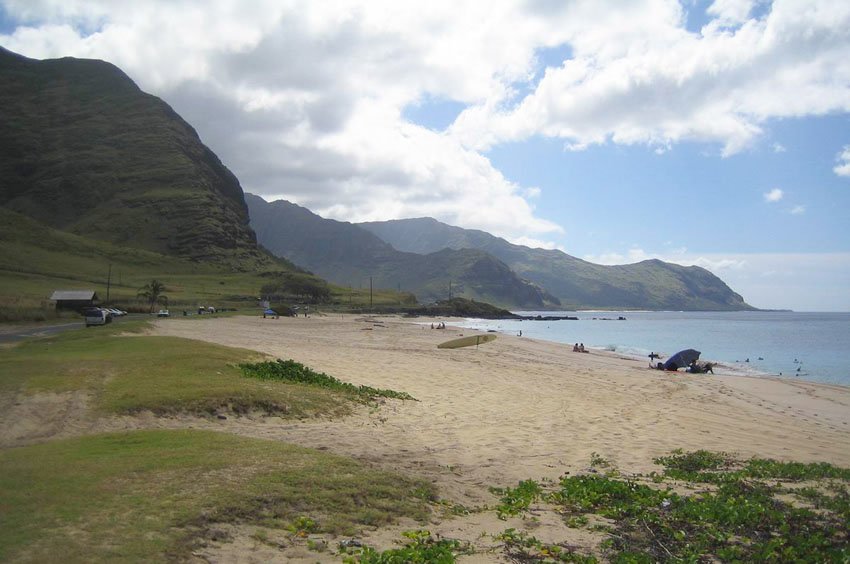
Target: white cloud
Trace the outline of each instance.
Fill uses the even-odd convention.
[[[715,0],[706,10],[707,13],[717,17],[720,23],[724,25],[731,25],[740,24],[746,21],[755,4],[754,0]]]
[[[763,194],[763,196],[765,201],[771,203],[780,201],[784,197],[784,193],[780,188],[775,188]]]
[[[478,102],[502,98],[513,83],[532,76],[535,49],[548,42],[545,18],[523,15],[517,6],[434,2],[411,9],[397,3],[372,1],[294,2],[261,1],[248,4],[234,0],[168,2],[54,1],[7,1],[7,13],[32,24],[0,39],[4,46],[32,57],[80,56],[105,59],[118,65],[144,88],[164,98],[199,131],[202,138],[238,176],[247,192],[296,201],[325,216],[353,221],[429,215],[449,223],[479,228],[512,238],[563,231],[558,225],[538,217],[529,201],[540,196],[540,189],[511,183],[483,156],[458,144],[456,140],[402,120],[403,109],[425,97]]]
[[[567,147],[576,148],[607,142],[661,146],[686,140],[719,143],[725,156],[744,150],[761,134],[766,120],[850,110],[850,60],[846,55],[850,46],[850,3],[826,0],[803,2],[774,2],[768,14],[759,20],[750,16],[754,2],[734,0],[714,2],[708,12],[716,17],[697,34],[684,30],[682,7],[676,2],[647,0],[619,5],[616,10],[603,3],[571,3],[563,12],[569,16],[559,21],[564,41],[572,47],[575,56],[557,68],[549,68],[532,93],[515,105],[491,101],[464,110],[451,130],[469,146],[485,148],[504,140],[521,140],[537,134],[565,139]]]
[[[775,143],[772,145],[772,149],[774,153],[783,153],[787,151],[786,147],[779,143]]]
[[[632,247],[623,253],[615,252],[610,252],[597,255],[586,255],[582,257],[585,260],[599,264],[609,265],[624,264],[630,264],[654,258],[658,258],[658,255],[648,253],[642,249],[637,247]]]
[[[438,0],[417,4],[372,0],[252,0],[152,0],[144,2],[101,0],[4,0],[8,18],[27,24],[0,38],[0,45],[34,58],[76,56],[106,59],[126,71],[142,88],[164,98],[199,131],[202,138],[236,174],[248,192],[297,201],[326,216],[349,221],[430,215],[449,223],[485,229],[512,240],[534,240],[562,229],[541,217],[531,203],[541,191],[507,180],[479,150],[500,143],[540,135],[562,139],[566,150],[581,150],[598,143],[648,144],[661,153],[686,140],[720,144],[725,155],[742,150],[761,134],[767,119],[850,111],[850,3],[816,0],[803,3],[776,0],[766,16],[756,19],[751,0],[716,0],[706,11],[712,19],[699,34],[685,30],[683,8],[676,0],[644,0],[608,3],[597,0],[505,2]],[[449,100],[467,107],[443,134],[404,121],[405,109],[427,100]],[[571,58],[547,69],[539,69],[541,50],[564,47]],[[850,174],[847,158],[835,171]]]
[[[795,215],[799,215],[805,213],[806,209],[806,207],[802,205],[795,205],[790,211],[791,214]]]
[[[532,248],[536,248],[552,250],[556,249],[566,253],[566,249],[562,246],[552,241],[547,241],[526,237],[520,237],[509,241],[514,244],[526,246]]]
[[[850,145],[847,144],[835,159],[840,163],[833,168],[834,173],[840,176],[850,177]]]

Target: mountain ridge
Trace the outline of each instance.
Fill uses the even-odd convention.
[[[0,104],[4,109],[0,131],[0,205],[58,229],[120,245],[127,245],[199,261],[226,260],[242,271],[271,265],[270,256],[258,249],[238,179],[200,139],[195,130],[164,101],[143,91],[119,68],[105,61],[70,58],[33,60],[0,48]]]
[[[538,249],[510,243],[504,239],[479,230],[470,230],[445,224],[432,218],[409,219],[362,223],[358,224],[400,250],[422,253],[432,252],[439,248],[477,248],[491,254],[506,264],[519,275],[543,287],[560,300],[564,308],[647,309],[662,310],[755,310],[719,278],[705,269],[696,266],[686,267],[654,259],[627,265],[598,265],[569,255],[559,250]]]
[[[443,249],[423,255],[398,251],[370,232],[350,223],[326,219],[296,204],[282,200],[269,203],[259,196],[246,194],[252,224],[262,245],[276,255],[283,257],[337,284],[356,286],[372,281],[377,287],[396,288],[414,293],[420,301],[432,301],[461,296],[504,306],[533,308],[558,307],[557,300],[538,287],[520,278],[503,263],[491,255],[476,249]]]

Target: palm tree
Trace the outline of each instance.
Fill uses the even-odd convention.
[[[148,301],[150,306],[149,313],[153,311],[154,304],[163,300],[167,301],[167,297],[163,293],[166,288],[163,282],[154,279],[138,290],[137,297],[143,298]]]

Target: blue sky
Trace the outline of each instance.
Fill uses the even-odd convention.
[[[707,267],[757,307],[850,312],[850,229],[845,225],[850,205],[850,4],[824,0],[638,0],[628,3],[591,0],[481,3],[470,1],[416,3],[343,0],[337,3],[211,0],[128,3],[103,0],[0,0],[0,45],[33,58],[72,56],[104,59],[118,65],[143,89],[169,102],[238,176],[245,190],[272,200],[284,197],[334,219],[357,221],[430,216],[454,225],[485,230],[517,243],[554,248],[593,262],[614,264],[654,258]]]

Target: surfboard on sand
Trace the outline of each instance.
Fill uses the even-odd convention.
[[[496,339],[496,335],[490,334],[483,335],[472,335],[450,340],[439,344],[437,347],[443,349],[452,349],[470,346],[475,346],[489,342],[490,342]]]

